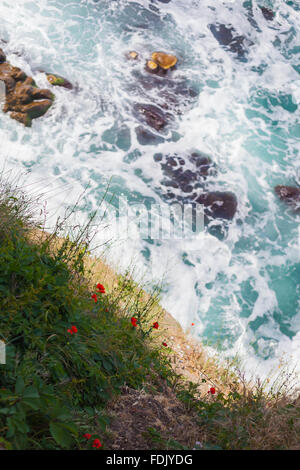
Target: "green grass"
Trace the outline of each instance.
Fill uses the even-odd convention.
[[[0,224],[0,300],[1,322],[0,338],[6,343],[7,365],[0,365],[0,433],[2,445],[15,449],[35,449],[80,448],[87,446],[81,436],[86,432],[95,434],[99,428],[105,430],[107,422],[105,407],[108,401],[119,393],[124,384],[135,388],[140,387],[152,376],[154,382],[156,373],[166,378],[170,373],[170,369],[159,348],[149,347],[151,324],[147,317],[150,307],[136,299],[136,285],[126,277],[121,278],[118,288],[112,293],[98,294],[98,303],[93,302],[88,284],[84,278],[83,256],[87,247],[82,241],[74,243],[67,237],[58,249],[51,248],[54,237],[42,237],[35,243],[29,237],[30,219],[17,207],[19,199],[15,198],[8,187],[2,193],[0,208],[1,220],[10,220],[10,224],[4,223]],[[134,328],[129,320],[133,316],[139,319],[139,328]],[[68,331],[74,324],[79,332],[71,335]]]

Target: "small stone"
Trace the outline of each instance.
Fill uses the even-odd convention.
[[[127,58],[131,60],[137,60],[139,57],[137,52],[135,51],[131,51],[127,54]]]
[[[56,86],[60,86],[69,89],[73,89],[73,85],[66,79],[58,75],[54,74],[48,74],[47,72],[47,79],[51,85]]]
[[[149,60],[146,63],[146,70],[151,73],[158,73],[159,69],[158,65],[153,61]]]

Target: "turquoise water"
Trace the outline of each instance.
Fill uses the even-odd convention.
[[[163,305],[188,329],[195,322],[194,334],[227,356],[237,353],[246,358],[249,370],[260,369],[267,372],[284,355],[294,362],[299,361],[300,331],[299,285],[300,281],[300,243],[299,216],[277,199],[273,189],[276,184],[300,184],[299,150],[300,146],[299,102],[300,98],[300,4],[292,1],[254,1],[172,0],[168,3],[155,0],[76,1],[42,0],[37,3],[17,0],[13,3],[2,0],[0,8],[1,21],[0,37],[8,42],[3,45],[10,62],[21,67],[43,88],[49,85],[41,69],[63,75],[76,85],[74,92],[55,88],[56,102],[50,112],[27,129],[0,113],[1,158],[6,170],[27,172],[26,185],[31,192],[42,195],[41,208],[47,206],[49,220],[59,214],[85,190],[84,201],[78,220],[84,221],[89,212],[99,207],[108,183],[110,193],[116,197],[108,207],[107,228],[97,235],[100,240],[110,240],[109,260],[122,269],[131,263],[135,265],[137,276],[157,280],[163,279]],[[220,237],[207,229],[188,240],[146,240],[139,236],[130,238],[118,236],[114,216],[114,202],[119,195],[126,196],[129,205],[148,202],[167,206],[161,166],[152,159],[156,153],[185,155],[194,150],[205,152],[216,164],[218,172],[207,180],[208,189],[232,191],[238,198],[238,213]],[[178,105],[169,109],[175,116],[167,128],[146,142],[137,136],[136,129],[140,124],[131,109],[135,102],[165,104],[164,92],[155,87],[140,85],[144,62],[156,49],[176,54],[179,63],[170,83],[193,91],[192,96],[174,92]],[[218,23],[232,26],[238,34],[245,36],[244,53],[231,52],[217,42],[209,26]],[[135,63],[128,62],[124,55],[130,50],[138,51],[143,61]],[[258,6],[272,8],[275,13],[274,21],[267,21]]]

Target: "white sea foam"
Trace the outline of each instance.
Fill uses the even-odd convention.
[[[44,117],[34,122],[31,129],[24,128],[4,114],[0,115],[1,154],[6,169],[29,172],[26,181],[27,189],[36,194],[42,193],[49,211],[48,224],[84,191],[85,208],[79,216],[82,223],[91,211],[98,208],[108,183],[110,193],[127,197],[130,204],[146,200],[164,205],[158,193],[165,188],[159,184],[163,177],[160,165],[153,160],[154,153],[171,154],[197,149],[211,155],[218,167],[218,175],[208,180],[209,189],[234,191],[238,199],[238,215],[230,225],[227,237],[222,241],[205,231],[189,240],[161,240],[151,244],[142,239],[117,237],[117,223],[112,215],[106,230],[98,234],[101,241],[106,235],[111,248],[105,252],[111,262],[122,269],[134,263],[136,275],[156,281],[164,278],[162,303],[187,329],[192,321],[196,324],[195,333],[202,339],[221,346],[224,354],[239,354],[246,357],[249,370],[268,371],[284,353],[290,354],[296,363],[299,359],[299,253],[298,217],[276,200],[273,188],[277,184],[293,184],[297,178],[300,132],[299,113],[289,110],[288,95],[293,105],[299,104],[299,73],[296,50],[300,35],[297,12],[284,1],[274,1],[275,20],[267,22],[258,7],[262,2],[253,1],[253,20],[249,21],[243,1],[177,0],[166,4],[149,0],[83,1],[42,0],[37,3],[18,0],[1,2],[0,11],[1,18],[0,37],[9,41],[4,47],[10,61],[32,75],[41,88],[49,85],[42,70],[60,73],[76,85],[76,91],[55,88],[56,103]],[[146,99],[127,89],[133,81],[133,67],[124,60],[124,53],[129,50],[138,50],[145,60],[152,51],[161,49],[176,53],[179,63],[173,77],[186,77],[200,89],[199,97],[176,121],[174,126],[180,137],[176,142],[171,140],[171,130],[167,135],[169,140],[156,146],[139,144],[135,132],[137,122],[131,112],[132,101]],[[218,44],[207,26],[217,22],[230,25],[254,43],[249,47],[248,61],[242,62]],[[148,100],[157,99],[157,90],[148,91]]]

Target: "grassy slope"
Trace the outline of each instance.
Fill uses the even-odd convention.
[[[88,230],[83,230],[76,238],[58,238],[63,228],[63,224],[56,227],[52,236],[37,229],[31,219],[31,202],[14,188],[2,182],[0,198],[0,336],[7,345],[7,365],[0,365],[0,448],[15,449],[81,449],[90,448],[94,439],[99,438],[105,449],[174,449],[187,448],[258,449],[278,449],[299,448],[300,424],[300,407],[299,398],[287,394],[290,377],[284,374],[281,388],[266,393],[262,384],[256,384],[251,386],[229,368],[219,366],[215,361],[207,358],[201,346],[185,335],[175,321],[159,307],[156,293],[149,295],[131,279],[130,275],[118,276],[102,262],[88,257]],[[97,303],[91,297],[99,281],[106,286],[106,294],[98,294]],[[133,328],[130,317],[138,318],[138,326]],[[216,387],[216,395],[206,394],[211,386]],[[73,324],[79,331],[71,335],[68,331]],[[85,432],[93,435],[89,441],[82,437]],[[157,331],[152,326],[155,320],[161,325]]]

